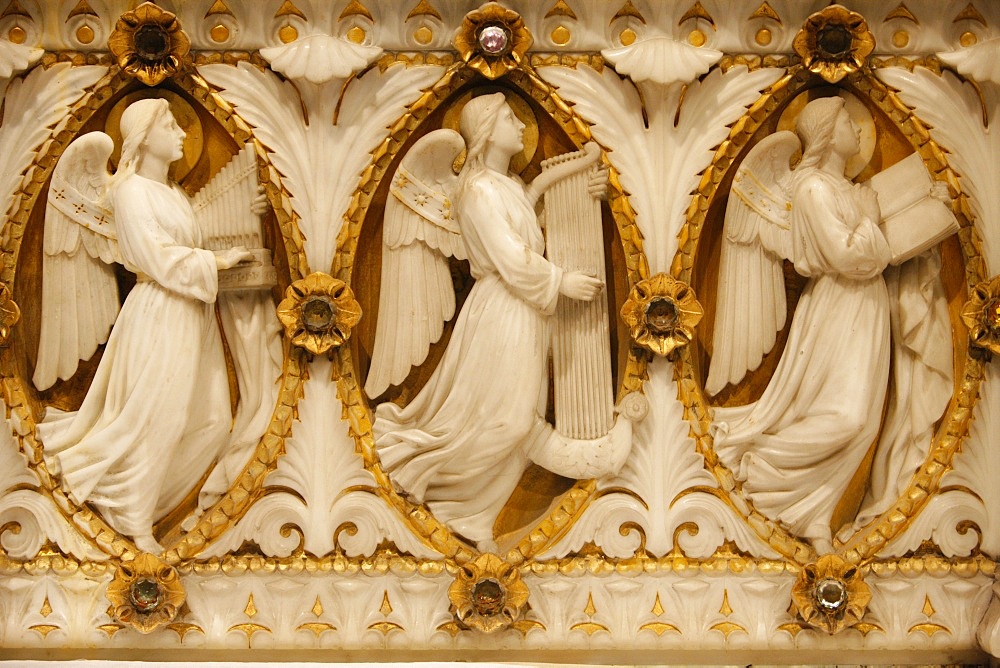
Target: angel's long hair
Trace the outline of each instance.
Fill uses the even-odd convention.
[[[810,102],[802,109],[796,121],[796,131],[804,146],[802,158],[795,170],[796,182],[819,166],[829,151],[833,139],[838,115],[844,108],[844,99],[838,96],[832,96],[817,99]]]
[[[137,101],[128,106],[123,113],[120,120],[120,128],[123,140],[121,155],[117,170],[109,183],[108,192],[109,196],[127,177],[135,174],[140,166],[144,155],[145,141],[152,126],[170,112],[167,100],[160,98],[150,98]]]
[[[457,199],[462,196],[470,179],[485,170],[485,153],[490,139],[493,133],[500,110],[507,100],[502,92],[472,98],[463,108],[460,119],[459,130],[466,144],[466,158],[458,179],[456,190]]]

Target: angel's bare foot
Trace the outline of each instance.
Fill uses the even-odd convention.
[[[151,534],[146,534],[148,535],[135,536],[134,539],[136,546],[140,551],[152,554],[161,554],[164,550],[163,546],[156,541]]]
[[[498,552],[498,546],[494,539],[485,539],[477,542],[477,550],[482,553],[494,553],[494,554]]]

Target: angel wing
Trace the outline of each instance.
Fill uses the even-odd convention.
[[[403,159],[393,177],[384,215],[381,286],[377,326],[372,360],[365,386],[366,393],[373,398],[406,378],[412,366],[420,364],[426,357],[431,345],[441,337],[444,323],[455,315],[455,298],[448,258],[466,259],[465,248],[456,219],[452,215],[450,196],[457,178],[451,167],[466,145],[460,134],[452,130],[442,129],[430,133],[417,141]]]
[[[763,357],[774,346],[777,332],[785,325],[786,307],[782,260],[792,258],[791,235],[790,158],[802,147],[794,132],[783,131],[771,135],[756,145],[744,159],[733,180],[725,216],[714,333],[714,348],[705,391],[714,396],[727,385],[739,382],[746,374],[759,366]]]
[[[41,330],[33,382],[39,390],[47,389],[59,379],[68,379],[75,373],[80,360],[90,359],[99,345],[106,342],[120,307],[114,270],[110,263],[121,262],[112,213],[101,203],[110,175],[107,166],[113,147],[113,140],[102,132],[92,132],[78,138],[67,148],[54,170],[48,194],[44,225],[44,238]]]

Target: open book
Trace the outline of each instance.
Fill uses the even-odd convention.
[[[919,154],[913,153],[908,157],[874,176],[867,183],[876,191],[882,215],[881,229],[893,254],[891,265],[898,265],[933,247],[959,230],[959,224],[949,206],[931,195],[932,180]]]

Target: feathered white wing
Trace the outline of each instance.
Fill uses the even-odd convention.
[[[79,361],[89,359],[100,345],[106,342],[120,307],[114,270],[110,263],[121,262],[112,214],[101,203],[110,175],[106,166],[114,146],[111,137],[101,132],[91,132],[77,139],[67,148],[54,170],[48,194],[44,226],[42,312],[38,354],[32,381],[39,390],[47,389],[59,379],[69,379],[76,371]]]
[[[725,215],[711,364],[705,388],[713,396],[730,384],[738,383],[746,374],[759,366],[763,357],[774,346],[777,332],[785,325],[786,307],[782,260],[791,258],[790,158],[802,146],[794,133],[783,131],[769,136],[754,147],[739,167],[733,181]]]
[[[444,323],[455,315],[455,297],[448,258],[466,259],[465,249],[456,219],[452,216],[451,197],[456,179],[452,166],[465,147],[462,137],[454,130],[442,129],[428,134],[416,142],[404,157],[392,180],[384,215],[381,286],[376,336],[371,364],[365,386],[366,393],[373,398],[405,379],[412,367],[424,361],[431,345],[441,337]]]

